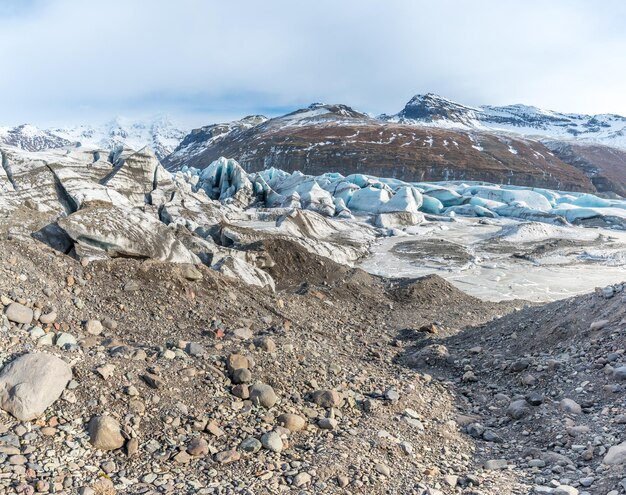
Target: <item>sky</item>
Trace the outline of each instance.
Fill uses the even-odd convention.
[[[239,118],[251,114],[279,115],[315,102],[344,103],[371,114],[398,112],[413,95],[432,92],[468,105],[522,103],[565,112],[626,114],[626,2],[609,0],[584,1],[572,0],[275,0],[0,0],[0,126],[30,123],[40,126],[103,122],[116,116],[144,118],[165,114],[190,127]]]

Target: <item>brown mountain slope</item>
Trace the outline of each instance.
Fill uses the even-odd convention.
[[[595,191],[594,186],[584,173],[556,157],[542,144],[534,141],[500,136],[494,134],[401,124],[376,120],[344,106],[313,105],[309,108],[250,127],[232,126],[233,130],[216,136],[214,125],[193,131],[164,163],[172,171],[185,165],[203,168],[221,156],[236,158],[247,171],[255,171],[273,167],[289,171],[299,170],[310,175],[333,171],[344,174],[363,173],[412,181],[461,180],[479,180],[500,183],[583,191]]]
[[[614,193],[626,198],[626,151],[619,149],[597,144],[582,144],[553,141],[545,143],[547,147],[551,149],[554,154],[563,161],[578,168],[589,177],[596,188],[600,192]]]

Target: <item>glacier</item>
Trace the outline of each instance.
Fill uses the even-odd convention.
[[[626,199],[606,199],[592,194],[560,191],[537,188],[476,182],[407,182],[397,179],[381,178],[364,174],[342,175],[338,173],[328,173],[317,176],[306,175],[301,172],[288,173],[277,169],[270,169],[259,172],[247,173],[233,160],[221,158],[202,171],[197,169],[184,167],[173,176],[187,180],[195,190],[204,189],[212,199],[228,202],[235,201],[239,206],[296,207],[314,211],[328,217],[371,216],[371,224],[402,229],[422,221],[423,214],[452,218],[457,216],[490,218],[507,217],[563,225],[600,226],[617,230],[626,230]],[[390,214],[411,213],[413,217],[405,215],[392,220]]]

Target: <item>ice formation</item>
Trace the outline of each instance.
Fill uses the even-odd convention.
[[[203,171],[186,167],[176,174],[193,183],[196,189],[204,189],[212,198],[227,202],[238,196],[237,204],[249,206],[254,204],[267,207],[293,207],[313,210],[325,216],[348,218],[352,215],[369,215],[376,226],[395,229],[407,227],[421,221],[423,216],[416,213],[453,217],[460,216],[495,218],[502,216],[561,225],[566,224],[601,226],[622,230],[626,229],[626,199],[607,199],[586,193],[555,191],[546,189],[472,182],[409,183],[398,179],[380,178],[363,174],[342,175],[337,173],[310,176],[299,172],[289,173],[272,168],[261,172],[246,174],[236,161],[220,158]]]

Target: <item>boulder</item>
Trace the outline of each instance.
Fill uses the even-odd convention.
[[[72,371],[69,365],[54,355],[42,353],[30,353],[19,357],[4,367],[0,373],[0,408],[8,412],[20,421],[28,421],[36,418],[43,414],[46,409],[60,397],[72,376]]]

